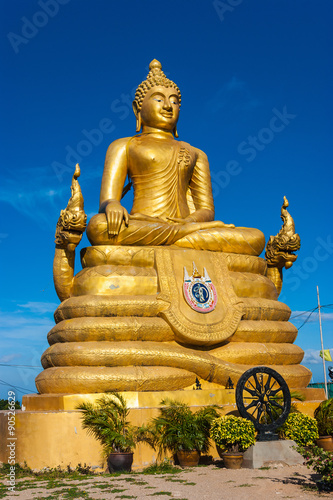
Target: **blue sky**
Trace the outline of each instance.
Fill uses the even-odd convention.
[[[182,104],[178,130],[180,138],[205,151],[210,159],[217,218],[227,223],[260,228],[267,238],[281,229],[280,210],[284,194],[288,198],[302,246],[296,264],[286,273],[281,299],[292,308],[296,326],[301,326],[310,310],[317,306],[316,285],[320,288],[321,305],[333,304],[331,287],[333,254],[332,207],[332,69],[331,61],[333,4],[328,0],[269,0],[182,1],[30,0],[14,0],[0,3],[1,125],[0,247],[2,267],[0,342],[0,397],[5,397],[9,383],[28,393],[35,391],[34,379],[40,369],[40,356],[47,347],[46,334],[54,324],[53,313],[59,302],[53,287],[52,272],[55,227],[60,211],[68,202],[73,165],[79,160],[81,168],[80,181],[85,201],[85,209],[89,216],[98,211],[99,192],[105,153],[110,141],[135,133],[135,120],[131,110],[133,91],[146,76],[149,63],[154,57],[160,60],[167,75],[177,83],[182,93]],[[312,370],[315,383],[323,380],[322,364],[318,354],[320,347],[318,315],[314,314],[300,330],[296,343],[305,350],[304,364]],[[332,306],[323,308],[324,347],[333,349],[332,321],[333,312]],[[125,205],[130,208],[131,195],[127,195]],[[89,244],[84,236],[81,247]]]

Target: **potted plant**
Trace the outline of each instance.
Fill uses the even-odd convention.
[[[290,413],[286,421],[278,430],[279,437],[282,439],[290,439],[294,441],[299,446],[305,446],[305,447],[313,445],[318,437],[318,430],[317,423],[315,419],[305,414],[299,413]]]
[[[218,412],[215,405],[203,408],[198,411],[193,413],[187,404],[169,399],[164,399],[160,404],[159,415],[153,419],[147,426],[144,441],[151,445],[155,449],[159,450],[159,458],[167,451],[177,455],[178,460],[181,466],[193,466],[198,465],[200,454],[208,452],[210,444],[210,425],[213,420],[219,416]]]
[[[138,440],[138,435],[139,429],[129,423],[127,419],[129,412],[126,402],[122,395],[116,392],[111,392],[97,400],[95,404],[88,402],[81,402],[76,408],[82,411],[82,427],[87,430],[89,434],[93,435],[101,443],[108,462],[109,470],[114,471],[123,470],[130,471],[133,461],[133,450]]]
[[[243,460],[243,452],[248,448],[255,443],[255,439],[256,433],[254,425],[251,421],[243,418],[232,415],[227,415],[216,419],[212,422],[210,432],[211,438],[215,441],[218,453],[223,459],[224,463],[227,468],[237,469],[241,467]]]
[[[317,440],[317,445],[327,451],[333,451],[333,398],[329,399],[321,402],[314,412],[314,416],[317,422],[318,426],[319,437]]]

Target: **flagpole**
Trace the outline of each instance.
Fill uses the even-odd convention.
[[[317,285],[318,310],[319,314],[319,321],[320,331],[321,341],[322,355],[323,363],[324,377],[325,391],[326,397],[328,400],[327,380],[326,373],[325,358],[323,342],[322,326],[321,317],[321,310],[319,294],[319,288]]]

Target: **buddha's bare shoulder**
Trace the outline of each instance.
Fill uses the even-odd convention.
[[[117,139],[110,144],[107,151],[107,155],[113,154],[116,153],[121,153],[122,151],[126,151],[126,147],[131,137],[123,137],[125,138],[121,138]]]

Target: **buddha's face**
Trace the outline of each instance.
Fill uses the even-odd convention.
[[[142,125],[167,131],[173,131],[177,123],[179,115],[179,102],[177,93],[175,89],[171,87],[167,88],[161,86],[157,86],[150,89],[145,96],[144,100],[143,100],[140,112]]]

